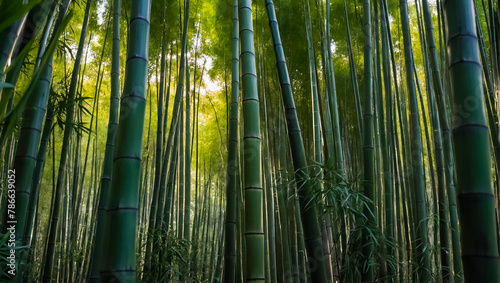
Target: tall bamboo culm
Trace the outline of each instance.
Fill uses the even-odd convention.
[[[455,106],[452,113],[453,127],[453,141],[455,150],[457,178],[458,184],[457,196],[462,246],[462,259],[465,282],[500,282],[500,265],[495,214],[495,199],[492,188],[490,139],[484,106],[483,87],[483,74],[476,28],[473,1],[469,0],[443,1],[444,17],[448,67],[452,101]]]
[[[148,63],[150,4],[149,0],[132,1],[130,13],[130,35],[128,45],[124,84],[120,105],[120,113],[115,146],[113,170],[104,230],[104,244],[103,259],[100,270],[102,281],[135,282],[136,278],[136,228],[138,209],[138,199],[142,154],[142,148],[144,121],[146,104],[146,88]]]
[[[114,146],[116,134],[118,126],[120,79],[120,32],[121,0],[113,0],[113,36],[112,53],[111,76],[110,114],[109,116],[107,138],[106,143],[106,147],[104,155],[103,168],[101,179],[101,186],[98,205],[96,229],[94,237],[94,247],[91,261],[90,282],[100,282],[100,273],[99,268],[101,265],[100,261],[103,253],[103,240],[104,228],[107,206],[108,195],[111,184],[111,177],[113,168]]]
[[[311,280],[318,283],[327,282],[327,279],[323,251],[321,234],[319,226],[319,220],[315,203],[310,198],[313,192],[312,182],[307,180],[309,177],[308,166],[303,141],[296,110],[290,81],[286,64],[283,48],[280,37],[277,18],[275,12],[273,0],[265,0],[276,60],[276,65],[279,78],[288,134],[297,184],[302,222],[306,247],[308,255],[308,259],[309,269],[311,273]]]
[[[364,44],[364,98],[363,125],[363,142],[364,194],[373,202],[365,208],[366,212],[364,213],[368,218],[366,223],[369,230],[376,226],[375,207],[375,196],[374,192],[375,176],[375,171],[374,166],[375,162],[374,155],[374,122],[373,104],[372,81],[372,49],[371,26],[371,9],[370,0],[364,0],[363,5],[363,22]],[[363,269],[363,282],[373,282],[373,271],[370,262],[372,256],[373,244],[366,231],[364,238],[367,242],[363,251],[364,263],[368,268]]]
[[[261,283],[265,282],[264,245],[263,216],[263,203],[264,197],[262,184],[261,161],[261,144],[259,104],[257,82],[255,56],[254,38],[252,14],[252,0],[239,0],[238,4],[239,14],[239,28],[241,47],[240,55],[242,75],[241,74],[243,115],[243,150],[244,154],[243,159],[244,198],[245,206],[245,225],[246,259],[247,264],[246,281],[251,282]]]
[[[228,156],[226,194],[226,208],[225,231],[224,277],[224,283],[235,282],[236,270],[236,254],[237,218],[237,197],[236,190],[238,190],[237,182],[238,162],[237,156],[238,144],[238,123],[239,89],[239,30],[238,7],[238,0],[233,0],[232,50],[231,69],[232,73],[231,88],[231,100],[229,126],[228,149]]]

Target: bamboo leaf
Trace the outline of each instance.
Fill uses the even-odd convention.
[[[19,119],[22,115],[25,109],[28,100],[32,94],[35,89],[36,83],[37,82],[52,56],[57,44],[59,36],[60,36],[69,22],[72,16],[72,12],[70,11],[63,21],[61,25],[50,42],[46,51],[41,60],[40,67],[36,69],[29,84],[28,88],[23,96],[16,106],[1,121],[4,126],[2,132],[0,139],[0,149],[5,142],[7,137],[11,134],[15,126]]]
[[[2,6],[3,9],[0,13],[0,18],[2,21],[0,24],[0,32],[4,31],[5,29],[13,24],[27,13],[42,0],[33,0],[24,5],[22,1],[3,1],[2,4],[7,3],[6,7]]]

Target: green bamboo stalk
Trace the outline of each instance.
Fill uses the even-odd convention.
[[[271,276],[269,252],[269,231],[268,227],[269,227],[268,221],[269,213],[266,206],[267,204],[267,193],[263,194],[264,199],[263,202],[265,208],[263,212],[264,213],[263,217],[264,239],[264,255],[265,277],[265,283],[271,283]],[[268,191],[267,178],[268,172],[264,172],[263,185],[264,191]],[[264,158],[261,159],[262,163],[262,168],[267,168],[264,164],[265,157],[265,153],[263,151]],[[264,147],[265,149],[265,144]]]
[[[54,107],[52,101],[49,101],[48,106],[47,113],[42,134],[41,141],[39,149],[37,156],[37,162],[34,173],[33,178],[33,182],[32,197],[30,197],[29,209],[28,216],[27,227],[25,235],[26,243],[30,246],[36,235],[36,233],[33,233],[33,228],[36,224],[35,219],[35,211],[38,206],[38,201],[41,178],[43,170],[45,163],[45,158],[52,128],[54,117],[53,118]]]
[[[313,125],[314,130],[313,132],[314,150],[315,162],[322,163],[321,137],[320,126],[320,114],[318,96],[318,92],[316,72],[316,66],[312,33],[312,26],[310,14],[309,1],[303,1],[304,11],[304,15],[306,28],[308,47],[309,70],[310,72],[312,102],[313,120]]]
[[[181,172],[185,174],[185,185],[184,206],[184,210],[183,212],[185,216],[183,225],[184,237],[185,239],[190,240],[190,226],[191,186],[191,164],[192,160],[191,151],[191,122],[190,120],[191,116],[190,93],[190,83],[189,66],[189,62],[190,61],[186,60],[186,96],[185,94],[186,102],[185,131],[185,172]]]
[[[292,261],[290,251],[291,247],[289,237],[289,216],[287,213],[285,200],[287,200],[286,193],[286,185],[284,185],[286,178],[283,169],[279,169],[280,175],[277,190],[277,201],[278,205],[280,222],[281,226],[281,238],[283,249],[283,282],[292,282]],[[279,159],[280,168],[282,168],[283,159]],[[291,214],[290,217],[294,217]]]
[[[361,141],[363,138],[363,112],[361,108],[360,96],[356,68],[354,58],[350,29],[349,25],[349,21],[346,2],[344,1],[344,8],[346,20],[347,34],[347,45],[348,49],[349,67],[350,72],[351,76],[351,81],[353,89],[356,107],[357,123]]]
[[[243,160],[244,176],[245,224],[246,253],[247,265],[246,281],[259,282],[263,283],[265,279],[264,252],[263,210],[263,194],[261,170],[261,145],[259,105],[257,88],[257,84],[252,13],[252,0],[239,0],[239,27],[241,47],[241,51],[240,55],[242,72],[241,80],[243,93],[242,96],[244,129],[243,146],[244,155]]]
[[[407,2],[402,0],[400,3],[400,8],[402,28],[403,32],[406,70],[406,80],[409,93],[409,97],[411,116],[411,136],[412,144],[411,148],[412,156],[412,167],[414,179],[414,189],[417,205],[417,218],[414,224],[417,232],[416,244],[418,251],[417,257],[418,259],[418,272],[419,280],[425,282],[429,282],[431,277],[428,241],[427,216],[426,206],[425,187],[422,154],[422,146],[418,105],[416,94],[413,67],[413,53],[411,44],[410,31]]]
[[[266,273],[266,281],[271,282],[277,282],[276,244],[275,222],[274,205],[273,183],[274,179],[272,175],[271,165],[270,140],[270,126],[269,111],[267,107],[266,97],[270,97],[266,93],[266,86],[268,86],[264,81],[260,84],[262,85],[261,97],[264,97],[263,102],[264,113],[263,114],[263,118],[265,122],[265,129],[262,130],[265,132],[265,140],[263,152],[264,157],[263,159],[263,163],[265,186],[265,194],[266,216],[265,231],[267,231],[267,249],[268,265],[267,263],[268,276]],[[267,78],[267,72],[264,64],[260,64],[263,70],[262,71],[261,81]],[[261,60],[265,56],[263,42],[262,45]],[[259,61],[264,62],[264,60]]]
[[[104,235],[104,243],[105,247],[102,265],[100,269],[102,280],[106,282],[113,280],[135,282],[136,274],[136,257],[135,252],[136,224],[138,205],[138,194],[142,153],[142,141],[146,103],[146,88],[148,57],[149,34],[150,0],[132,1],[131,11],[129,44],[125,74],[125,83],[120,104],[119,126],[117,130],[112,179],[106,216]],[[116,234],[124,236],[118,242],[115,236]]]
[[[451,269],[450,248],[449,231],[448,227],[449,223],[448,205],[446,193],[444,170],[444,163],[443,144],[440,123],[433,95],[432,96],[433,84],[431,70],[429,60],[429,55],[427,49],[427,39],[423,36],[424,32],[423,26],[419,22],[419,28],[421,36],[421,44],[424,63],[426,82],[428,96],[428,104],[431,121],[431,126],[433,130],[434,152],[436,162],[437,188],[438,196],[432,196],[436,203],[434,204],[438,211],[439,219],[436,225],[439,226],[439,239],[437,234],[438,228],[435,228],[435,236],[436,246],[440,247],[441,269],[437,263],[438,274],[440,270],[443,282],[453,282],[453,277],[451,277]],[[422,4],[422,14],[426,5],[428,9],[428,4],[425,0]],[[432,167],[432,163],[430,162],[431,167],[430,172],[434,172]],[[433,190],[434,195],[437,190]],[[413,69],[416,70],[415,64]],[[440,243],[438,245],[438,238]]]
[[[375,146],[376,150],[375,152],[376,170],[377,174],[382,171],[381,158],[381,133],[383,124],[380,124],[379,121],[381,121],[380,115],[384,115],[379,110],[378,96],[382,95],[382,76],[380,42],[380,20],[383,18],[379,18],[379,5],[377,2],[374,6],[374,20],[375,22],[373,26],[374,28],[375,45],[374,60],[374,77],[373,81],[375,85],[373,89],[374,116],[375,122]],[[377,178],[376,188],[377,190],[377,204],[381,202],[382,186],[382,182],[381,178]],[[378,225],[382,225],[382,213],[379,213],[381,205],[378,206],[380,207],[377,211],[377,219]],[[383,7],[381,4],[381,8]]]
[[[424,130],[425,132],[428,158],[429,176],[431,182],[432,194],[431,198],[432,202],[432,214],[435,215],[432,222],[434,227],[433,232],[433,241],[432,245],[443,252],[439,253],[433,254],[434,262],[433,271],[435,268],[435,276],[439,277],[443,277],[443,273],[440,271],[444,271],[448,281],[449,275],[450,259],[442,250],[439,243],[439,234],[448,235],[447,226],[440,225],[439,220],[440,216],[439,211],[441,203],[439,202],[438,193],[439,189],[436,184],[436,176],[435,171],[439,174],[443,174],[442,170],[440,173],[434,169],[434,158],[439,158],[436,156],[436,149],[432,147],[431,138],[433,138],[428,129],[427,116],[424,104],[422,91],[419,82],[418,75],[416,75],[415,78],[417,82],[421,112],[423,117]],[[424,69],[426,93],[430,96],[432,95],[432,87],[431,74],[428,65],[427,45],[424,33],[422,14],[419,2],[415,1],[417,12],[418,26],[423,63]],[[417,69],[415,61],[413,67],[415,73],[418,74]],[[428,109],[429,116],[431,116],[430,103],[428,103]],[[448,244],[447,240],[442,244]],[[445,257],[440,257],[439,255],[443,255]],[[442,264],[440,264],[440,259],[442,260]]]
[[[20,246],[26,242],[25,233],[29,227],[29,206],[38,147],[42,128],[43,119],[45,115],[52,72],[52,62],[53,54],[41,54],[38,56],[47,58],[46,64],[43,69],[38,70],[39,74],[39,78],[33,82],[36,86],[36,92],[28,98],[22,124],[13,167],[16,171],[16,203],[15,218],[18,223],[16,229],[16,240]],[[61,7],[61,13],[54,28],[54,38],[59,35],[56,32],[63,23],[64,15],[66,11],[63,3]],[[18,274],[22,274],[23,263],[26,259],[27,253],[22,252],[17,263],[22,263],[17,268]],[[40,45],[46,45],[46,36],[40,40]],[[7,109],[13,106],[9,101],[10,107],[7,104]],[[7,93],[3,93],[2,100],[6,94]],[[5,206],[5,212],[7,212],[7,206]],[[7,228],[7,225],[3,225],[3,228]],[[21,279],[18,275],[17,279]]]
[[[495,83],[492,76],[489,68],[486,48],[483,36],[479,18],[476,11],[476,25],[479,41],[481,54],[481,58],[482,62],[486,87],[487,92],[484,93],[485,97],[487,114],[488,116],[488,121],[491,126],[489,128],[491,137],[498,137],[498,128],[496,124],[498,120],[498,115],[495,109],[494,103],[495,99],[494,92]],[[500,159],[500,149],[499,142],[498,138],[493,138],[492,140],[494,151],[495,157],[496,171],[497,175],[499,171]]]
[[[327,91],[329,98],[329,106],[331,115],[332,123],[332,128],[334,139],[334,152],[336,168],[343,177],[345,173],[344,170],[343,154],[341,137],[340,130],[340,126],[338,108],[336,87],[334,69],[333,70],[332,52],[330,46],[331,42],[330,33],[330,0],[326,0],[326,31],[325,40],[326,58],[327,76],[329,84],[327,86]],[[341,237],[344,239],[346,237]],[[345,248],[345,245],[342,246]]]
[[[179,212],[184,214],[183,224],[183,238],[190,242],[190,228],[191,184],[191,164],[192,160],[191,153],[191,145],[190,120],[191,116],[190,111],[190,81],[189,64],[189,60],[186,60],[186,86],[185,97],[186,101],[185,120],[185,145],[184,156],[185,160],[184,165],[184,170],[179,173],[184,176],[184,199],[183,210]],[[189,272],[189,268],[190,262],[188,257],[187,265],[181,277],[181,281],[185,281],[190,276]]]
[[[324,111],[323,110],[321,98],[321,95],[318,95],[318,100],[319,108],[320,112],[324,112],[320,116],[321,121],[325,128],[323,134],[323,139],[326,146],[325,153],[325,162],[329,168],[335,166],[334,159],[335,152],[334,147],[334,138],[332,122],[332,118],[330,110],[330,100],[329,96],[325,92]],[[327,55],[325,38],[324,33],[324,27],[322,24],[320,29],[321,41],[321,56],[323,65],[326,69],[327,59]],[[325,83],[326,92],[328,92],[330,88],[330,82],[329,78],[328,71],[323,71],[323,76]],[[325,22],[321,14],[320,16],[320,10],[318,7],[317,12],[318,18],[321,18],[321,23]],[[307,17],[310,18],[310,12],[309,5],[307,5],[308,9]],[[318,89],[318,93],[320,93],[319,88],[319,81],[317,85]],[[316,1],[316,5],[318,6],[318,1]],[[317,68],[316,70],[315,70],[317,75]]]
[[[304,8],[304,14],[308,46],[309,67],[311,84],[312,106],[312,111],[314,152],[314,160],[319,164],[323,164],[323,158],[321,144],[321,126],[320,115],[319,98],[318,94],[319,90],[317,82],[316,69],[316,65],[312,33],[312,26],[310,12],[309,1],[302,1]],[[327,223],[330,223],[330,215],[326,214],[322,220],[322,229],[325,233],[322,234],[323,238],[323,245],[324,253],[327,259],[325,266],[329,280],[333,280],[332,262],[331,251],[331,244],[332,234],[331,227],[327,227]]]
[[[415,81],[417,88],[418,96],[417,100],[420,105],[420,112],[418,112],[422,114],[422,119],[427,149],[427,154],[428,164],[430,175],[430,184],[432,195],[430,198],[432,202],[432,214],[437,215],[438,213],[438,209],[437,188],[435,182],[434,171],[434,165],[433,161],[434,159],[431,142],[431,138],[429,133],[428,126],[426,110],[423,101],[423,97],[421,88],[417,73],[417,70],[415,62],[413,62],[413,68],[415,76]],[[433,237],[434,235],[434,243],[433,243],[436,248],[439,246],[437,225],[436,221],[432,221],[434,222]],[[434,255],[436,265],[430,269],[435,268],[437,269],[438,277],[440,276],[439,261],[437,255]],[[424,182],[427,183],[426,179],[425,170],[424,171]],[[430,88],[428,88],[426,93],[431,93]],[[444,263],[440,266],[450,266]],[[421,139],[423,139],[421,134]],[[425,165],[425,160],[423,160]],[[424,60],[424,64],[426,63]]]
[[[16,230],[16,239],[21,244],[25,242],[24,236],[28,219],[28,211],[32,184],[36,161],[36,157],[42,126],[44,116],[48,98],[48,91],[50,84],[52,69],[52,65],[50,62],[41,78],[37,83],[39,92],[37,96],[33,96],[29,99],[23,119],[13,167],[16,171],[16,219],[18,223]]]
[[[305,237],[306,247],[308,254],[308,262],[311,272],[311,277],[314,282],[327,282],[323,253],[321,236],[315,202],[310,202],[310,197],[314,189],[312,185],[307,179],[309,178],[308,165],[306,160],[304,146],[296,112],[293,95],[282,45],[280,40],[278,24],[274,8],[274,4],[272,0],[266,0],[266,8],[273,41],[277,67],[286,119],[287,121],[287,130],[291,148],[298,190],[300,206],[300,210],[303,221]]]
[[[266,145],[267,152],[264,161],[264,168],[268,170],[264,171],[270,173],[266,175],[266,211],[268,215],[268,223],[267,227],[268,231],[269,256],[270,282],[277,282],[277,272],[276,249],[276,239],[275,226],[274,203],[274,196],[272,188],[272,179],[269,167],[269,154],[268,145]]]
[[[47,112],[41,139],[39,150],[37,156],[37,162],[33,177],[33,183],[32,196],[30,198],[27,227],[25,234],[26,242],[27,245],[31,246],[27,259],[27,262],[33,262],[36,249],[37,223],[38,200],[42,173],[44,168],[47,149],[50,138],[50,134],[52,133],[52,127],[54,118],[53,115],[53,104],[51,100],[49,100]],[[25,276],[26,279],[27,274]]]
[[[38,96],[31,95],[27,102],[26,111],[24,115],[19,142],[16,153],[16,156],[13,168],[16,168],[18,181],[16,183],[16,219],[18,223],[16,231],[16,239],[21,246],[27,239],[23,236],[30,226],[29,207],[30,197],[35,167],[36,154],[40,137],[42,124],[48,97],[48,93],[52,71],[52,54],[46,54],[44,57],[48,59],[39,80],[34,82],[37,84]],[[25,262],[27,254],[23,252],[18,258],[18,263],[22,263],[18,267],[17,272],[21,274],[17,279],[21,279],[23,274],[21,269]],[[63,20],[64,15],[61,15],[58,26],[64,25]],[[10,99],[6,110],[12,109],[12,99]],[[46,38],[42,38],[40,45],[46,44]],[[6,95],[5,91],[2,96],[2,100]],[[59,28],[55,26],[55,31]],[[54,38],[59,35],[54,34]],[[41,53],[40,57],[44,56]]]
[[[297,228],[296,219],[297,213],[296,213],[293,184],[290,183],[288,155],[287,154],[288,142],[284,127],[285,123],[283,117],[283,111],[279,111],[278,129],[279,159],[280,185],[278,189],[282,191],[286,216],[288,229],[285,236],[289,238],[289,243],[288,250],[289,248],[291,266],[290,269],[290,274],[285,274],[285,282],[287,278],[289,278],[290,282],[299,283],[301,279],[298,254]]]
[[[90,282],[99,282],[100,278],[100,272],[101,260],[103,253],[103,238],[109,190],[111,185],[111,177],[113,169],[113,156],[115,145],[115,139],[118,126],[120,79],[120,27],[121,5],[121,0],[113,0],[113,32],[112,55],[111,78],[110,113],[109,117],[105,152],[104,154],[103,169],[101,177],[101,186],[97,214],[97,223],[96,225],[94,251],[92,255],[90,277]]]
[[[179,182],[177,187],[178,195],[177,219],[176,224],[177,224],[176,231],[178,238],[184,238],[184,220],[185,216],[183,212],[184,211],[185,187],[185,160],[184,156],[185,154],[184,147],[185,143],[184,124],[185,115],[184,104],[185,99],[183,94],[180,109],[179,132],[180,137],[179,144],[179,160],[178,177]],[[186,61],[188,61],[187,57],[188,55],[186,52]],[[185,86],[187,81],[187,76],[186,78]],[[186,69],[183,70],[186,71]]]
[[[443,3],[446,37],[446,43],[448,51],[448,65],[452,97],[455,107],[453,111],[454,122],[453,129],[453,138],[456,157],[456,164],[458,184],[458,205],[460,212],[460,217],[462,245],[462,258],[465,282],[470,282],[478,280],[482,282],[496,282],[500,280],[498,246],[495,222],[495,200],[492,192],[491,173],[491,159],[488,128],[485,115],[483,94],[482,73],[482,68],[475,24],[473,2],[465,0],[456,1]]]
[[[86,6],[84,20],[74,66],[68,96],[68,102],[64,133],[60,159],[56,189],[53,193],[55,194],[54,203],[52,210],[51,218],[49,222],[47,253],[47,260],[45,263],[43,275],[43,282],[51,282],[53,274],[52,274],[56,251],[55,250],[56,240],[57,242],[56,235],[58,230],[59,214],[62,202],[61,197],[62,197],[64,182],[66,175],[69,144],[73,128],[72,123],[73,123],[75,106],[75,98],[78,78],[85,39],[90,11],[91,4],[91,0],[88,0]]]
[[[166,144],[166,148],[163,159],[162,170],[162,175],[160,181],[160,189],[165,187],[167,180],[167,172],[174,172],[172,166],[172,156],[176,153],[174,153],[172,145],[180,116],[179,112],[182,111],[182,100],[184,88],[186,52],[187,47],[187,43],[189,15],[190,0],[187,0],[184,8],[184,19],[182,37],[182,45],[180,57],[180,65],[178,78],[178,82],[173,108],[169,132]],[[162,213],[156,215],[162,215],[167,212],[164,208],[159,207],[158,211]],[[172,182],[172,178],[167,181]],[[160,201],[159,206],[163,205]],[[165,205],[171,205],[169,202]],[[179,160],[183,160],[180,156]],[[169,221],[173,218],[169,217]],[[168,227],[168,221],[166,223]]]
[[[155,236],[156,220],[158,204],[159,199],[165,199],[163,198],[159,198],[160,190],[161,167],[162,161],[163,140],[164,136],[163,131],[164,130],[163,123],[164,119],[166,121],[166,115],[163,114],[164,104],[163,105],[165,89],[165,52],[165,45],[166,11],[166,0],[163,3],[163,20],[162,37],[160,61],[160,76],[159,80],[160,82],[158,93],[157,106],[157,133],[156,140],[155,163],[154,176],[153,191],[153,195],[150,213],[148,229],[148,237],[146,250],[145,267],[146,272],[150,272],[151,256]]]
[[[16,61],[20,62],[24,61],[27,54],[33,42],[33,37],[35,37],[45,22],[44,32],[40,40],[38,56],[37,57],[35,68],[37,68],[39,62],[45,51],[48,35],[54,19],[53,15],[58,3],[48,0],[39,3],[30,11],[28,15],[22,31],[22,37],[17,38],[11,57],[14,59],[10,66],[6,75],[5,82],[15,87],[7,88],[0,88],[2,95],[0,101],[0,117],[11,110],[15,89],[23,64],[15,64]],[[12,38],[9,36],[1,45],[6,48]],[[8,104],[10,104],[10,109],[6,109]],[[0,45],[0,51],[2,48]]]
[[[174,194],[174,184],[175,174],[177,170],[177,163],[179,158],[178,149],[177,151],[179,140],[178,135],[179,137],[178,131],[175,131],[173,149],[173,156],[171,156],[172,160],[169,169],[169,174],[167,179],[166,190],[166,197],[164,209],[161,210],[157,215],[157,223],[163,228],[168,227],[173,219],[172,215]]]
[[[393,122],[392,115],[392,82],[389,49],[393,48],[389,44],[388,23],[384,15],[381,18],[382,34],[382,45],[383,71],[386,111],[383,110],[383,94],[381,91],[378,100],[378,108],[379,114],[382,120],[379,120],[382,159],[383,163],[384,189],[385,221],[385,235],[389,240],[393,240],[395,235],[394,208],[394,191],[392,183],[394,178],[392,174],[391,165],[391,158],[390,151],[392,147],[392,126]],[[391,245],[385,245],[387,256],[394,256],[395,252]],[[391,265],[387,265],[387,275],[391,278],[395,275],[395,271]],[[385,8],[382,4],[382,15],[386,12]],[[384,120],[385,121],[386,129],[384,126]]]
[[[363,5],[363,22],[364,44],[364,100],[363,123],[363,142],[364,194],[373,202],[364,207],[364,213],[367,217],[366,225],[366,229],[372,229],[376,227],[375,206],[375,191],[374,187],[375,183],[374,158],[374,132],[372,78],[372,49],[371,26],[371,9],[369,0],[364,0]],[[366,268],[363,269],[363,282],[373,282],[373,273],[370,262],[371,255],[373,250],[373,244],[367,232],[365,232],[366,249],[362,250]]]
[[[303,223],[301,218],[300,211],[300,206],[299,199],[297,195],[297,190],[294,186],[290,187],[295,190],[293,199],[294,203],[294,209],[296,224],[297,246],[298,258],[299,282],[304,283],[311,281],[311,275],[308,271],[307,265],[308,259],[306,256],[306,249],[305,244]],[[326,261],[327,257],[323,257],[323,261]],[[324,251],[322,244],[321,246],[322,251]],[[323,240],[321,237],[321,242]]]
[[[433,135],[436,160],[436,165],[438,181],[439,216],[440,239],[441,253],[441,261],[443,266],[441,270],[442,276],[444,282],[453,282],[451,275],[450,248],[450,243],[448,225],[449,225],[448,200],[446,194],[446,187],[444,171],[445,169],[442,137],[439,117],[433,95],[428,96],[431,112],[432,126],[434,130],[434,137]]]
[[[237,186],[236,174],[238,170],[237,150],[238,144],[238,114],[239,92],[239,30],[238,7],[238,0],[233,0],[232,53],[231,68],[232,73],[231,86],[231,101],[229,127],[227,176],[226,199],[225,239],[224,274],[224,283],[236,282],[236,241],[237,229],[236,225],[237,217],[237,199],[236,194]]]
[[[485,4],[484,6],[484,0],[482,1],[488,30],[489,41],[491,46],[490,51],[491,59],[492,65],[491,63],[492,74],[494,78],[498,78],[498,65],[494,62],[498,62],[497,53],[497,45],[496,24],[497,19],[495,18],[493,6],[493,0],[488,0],[488,9],[486,12]],[[497,89],[497,84],[494,80],[494,88]],[[489,13],[489,17],[487,16]]]
[[[191,260],[192,260],[190,268],[192,274],[195,274],[197,279],[199,278],[198,273],[198,265],[196,259],[198,259],[199,252],[200,248],[199,238],[200,216],[199,206],[200,198],[200,184],[199,163],[199,125],[198,121],[199,117],[200,91],[198,91],[198,95],[197,99],[193,99],[195,112],[193,122],[193,131],[197,131],[193,133],[193,146],[194,145],[194,137],[196,134],[196,145],[193,149],[196,147],[196,156],[195,191],[195,205],[194,209],[195,213],[193,221],[193,231],[192,240],[193,246],[192,248],[193,252],[191,255]],[[199,88],[201,87],[205,66],[204,64],[201,72]],[[193,87],[193,98],[196,94],[195,84]],[[196,65],[194,78],[196,79]],[[223,277],[226,274],[223,269]]]
[[[460,260],[461,251],[460,244],[460,237],[458,227],[458,219],[456,203],[456,197],[454,179],[454,161],[452,141],[452,136],[450,133],[450,119],[447,114],[446,105],[446,97],[441,79],[441,74],[438,61],[431,14],[427,0],[422,0],[422,8],[424,19],[424,23],[427,31],[426,36],[433,82],[434,92],[439,116],[439,120],[441,124],[441,133],[442,137],[444,154],[446,186],[448,195],[450,219],[452,239],[453,259],[453,263],[455,278],[455,282],[461,282],[460,278],[462,275],[462,264]]]

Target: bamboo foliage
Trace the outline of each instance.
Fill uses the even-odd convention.
[[[0,3],[0,105],[1,127],[0,145],[1,213],[0,256],[9,263],[8,254],[16,254],[16,277],[10,276],[8,264],[0,274],[0,282],[248,282],[498,282],[498,143],[498,17],[494,1],[322,1],[216,1],[208,5],[202,1],[134,1],[122,4],[120,0],[73,2],[44,0]],[[122,35],[127,40],[127,52],[120,47]],[[121,86],[120,73],[126,74]]]

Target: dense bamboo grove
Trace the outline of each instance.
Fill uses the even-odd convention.
[[[500,70],[500,14],[498,0],[371,0],[233,1],[170,0],[0,0],[0,227],[0,252],[2,267],[0,282],[256,282],[268,283],[385,282],[500,282],[500,141],[498,125]]]

